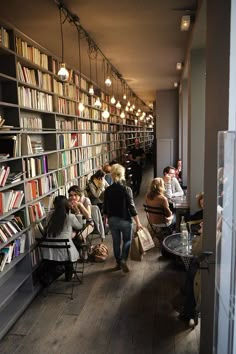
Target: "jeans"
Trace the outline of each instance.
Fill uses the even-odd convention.
[[[132,235],[132,222],[123,219],[119,217],[109,217],[109,225],[113,240],[113,250],[115,258],[118,264],[122,261],[126,261],[128,258],[131,241]],[[123,244],[121,250],[121,236],[122,238]]]

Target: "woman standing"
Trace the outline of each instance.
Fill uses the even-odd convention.
[[[106,189],[104,193],[104,213],[107,217],[113,240],[113,250],[117,265],[117,269],[121,269],[125,272],[130,272],[126,262],[128,258],[132,234],[132,216],[136,223],[137,229],[138,230],[142,228],[135,206],[131,188],[125,186],[125,168],[119,164],[114,164],[111,168],[111,175],[114,183]],[[122,248],[121,245],[121,240],[122,242]]]

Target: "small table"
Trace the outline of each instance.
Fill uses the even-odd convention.
[[[175,210],[176,216],[176,231],[179,232],[180,230],[180,226],[181,216],[186,214],[189,213],[189,203],[185,195],[181,197],[172,197],[170,201],[172,203]]]
[[[192,241],[193,237],[190,236],[186,243],[184,243],[180,233],[174,233],[174,234],[167,236],[163,241],[163,245],[167,251],[177,256],[181,257],[186,269],[188,269],[190,263],[193,257],[194,257],[192,253]]]

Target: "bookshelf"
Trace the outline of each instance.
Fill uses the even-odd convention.
[[[0,273],[0,339],[4,335],[29,304],[40,289],[37,274],[40,257],[35,239],[38,235],[37,224],[44,219],[56,195],[65,194],[71,185],[76,184],[84,189],[91,174],[106,162],[116,159],[125,165],[127,151],[133,146],[135,137],[139,137],[142,145],[146,148],[152,143],[152,130],[146,128],[143,122],[137,122],[134,114],[129,113],[125,119],[120,118],[121,110],[110,104],[110,97],[99,89],[102,108],[95,108],[96,97],[88,94],[89,83],[85,76],[70,68],[70,81],[62,84],[57,76],[59,59],[23,34],[0,21],[0,118],[0,208],[0,261],[5,257],[5,262]],[[85,108],[81,113],[78,108],[79,95],[83,101]],[[110,117],[105,119],[102,115],[104,108],[109,111]],[[7,258],[4,254],[12,252]]]

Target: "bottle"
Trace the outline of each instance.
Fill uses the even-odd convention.
[[[188,243],[188,233],[187,226],[185,221],[184,216],[182,216],[180,226],[181,235],[182,243],[183,245],[187,245]]]

